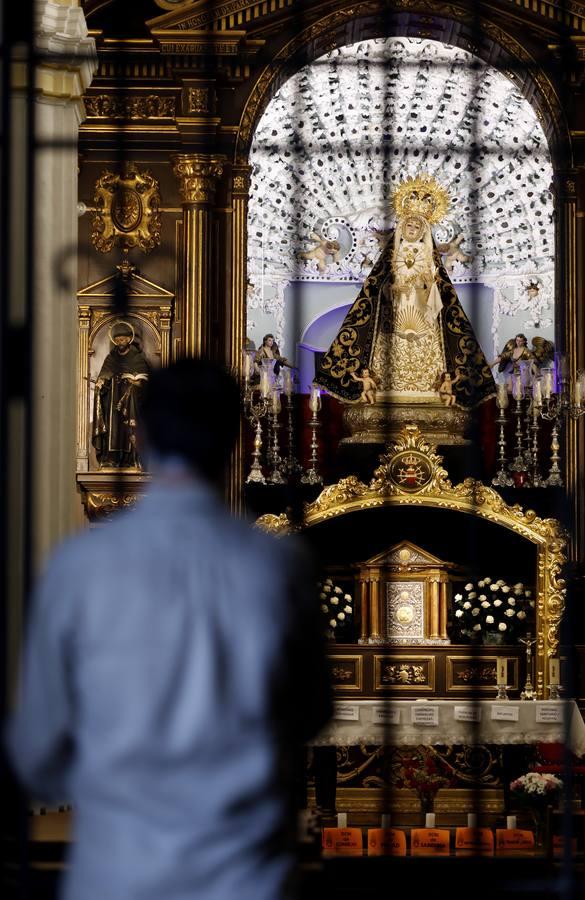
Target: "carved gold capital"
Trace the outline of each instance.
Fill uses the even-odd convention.
[[[213,202],[215,194],[217,180],[222,174],[225,161],[225,156],[212,156],[201,154],[177,154],[172,157],[174,173],[179,180],[179,190],[184,204],[208,204]]]

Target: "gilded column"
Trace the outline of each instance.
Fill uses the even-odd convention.
[[[440,590],[439,611],[439,635],[441,639],[447,639],[448,601],[447,591],[448,583],[449,582],[441,581],[439,586]]]
[[[210,230],[211,230],[212,210],[218,178],[222,175],[225,157],[202,154],[175,154],[173,158],[174,172],[179,181],[179,187],[183,208],[183,270],[182,274],[183,312],[182,348],[184,356],[199,356],[208,353],[208,326],[212,269]]]
[[[78,306],[78,382],[80,386],[78,393],[77,440],[77,472],[85,472],[89,471],[89,415],[86,386],[89,378],[89,336],[91,313],[89,306]]]
[[[232,167],[232,178],[231,189],[233,213],[232,221],[231,272],[231,300],[229,314],[229,363],[233,371],[240,372],[242,364],[242,356],[246,335],[247,240],[247,216],[251,166],[240,165]],[[245,468],[243,435],[241,434],[234,450],[230,467],[229,500],[230,506],[235,513],[241,512],[243,505],[242,489],[244,482],[244,468]]]
[[[360,579],[360,595],[361,617],[361,623],[359,644],[368,644],[369,632],[369,604],[370,600],[369,595],[369,585],[368,581],[364,579]]]
[[[380,591],[380,575],[372,575],[370,581],[370,634],[369,639],[371,643],[380,643],[382,639],[380,632],[381,623],[380,622],[380,607],[379,603]]]
[[[232,192],[233,214],[232,243],[232,280],[230,334],[230,363],[233,368],[239,370],[242,364],[242,352],[246,336],[246,299],[247,277],[247,221],[251,166],[241,165],[232,168]]]
[[[579,365],[581,337],[580,333],[583,323],[577,296],[577,266],[576,217],[577,195],[575,170],[558,173],[557,192],[557,257],[560,261],[557,281],[561,303],[557,310],[560,314],[557,326],[557,345],[563,348],[567,356],[570,378],[574,378]],[[571,506],[571,529],[570,558],[576,562],[580,557],[580,549],[583,545],[583,525],[578,514],[579,507],[578,494],[581,480],[579,470],[579,435],[583,424],[567,416],[561,427],[565,428],[564,479]]]
[[[439,628],[439,616],[440,598],[439,581],[435,577],[430,583],[430,608],[429,631],[429,636],[432,640],[440,637]]]

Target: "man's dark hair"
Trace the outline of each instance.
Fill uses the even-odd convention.
[[[188,358],[153,372],[146,385],[142,412],[147,438],[152,449],[162,457],[179,456],[206,478],[215,479],[220,476],[238,435],[240,418],[240,397],[238,384],[226,370],[208,360]]]

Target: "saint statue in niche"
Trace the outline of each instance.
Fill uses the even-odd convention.
[[[343,322],[341,328],[324,358],[314,381],[337,398],[350,403],[360,402],[362,389],[353,376],[366,366],[377,382],[376,401],[404,402],[439,402],[438,387],[444,380],[444,372],[451,373],[452,404],[470,409],[495,394],[495,384],[488,364],[464,312],[434,242],[431,227],[445,215],[449,202],[446,191],[431,177],[424,175],[408,179],[399,186],[393,197],[397,224]]]
[[[106,356],[95,384],[92,441],[100,468],[141,468],[136,445],[136,429],[140,418],[141,394],[149,375],[149,365],[143,352],[135,343],[135,330],[130,322],[119,320],[110,325],[109,334],[114,347]]]

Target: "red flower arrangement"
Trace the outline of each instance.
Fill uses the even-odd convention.
[[[455,781],[454,775],[444,762],[430,753],[426,753],[417,758],[404,758],[403,761],[401,777],[397,778],[397,786],[411,789],[415,791],[425,809],[431,810],[437,793],[441,788],[453,785]]]

